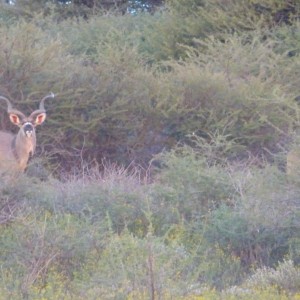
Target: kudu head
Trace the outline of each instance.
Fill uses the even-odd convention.
[[[46,99],[50,98],[54,98],[54,94],[52,93],[43,98],[40,102],[39,108],[31,113],[28,117],[24,115],[21,111],[14,109],[10,101],[6,97],[0,96],[0,100],[4,100],[7,104],[7,112],[9,116],[11,122],[19,127],[19,132],[15,135],[3,132],[0,132],[0,172],[1,168],[7,170],[11,169],[15,170],[24,171],[27,165],[28,160],[30,156],[34,154],[36,146],[36,138],[35,127],[42,124],[46,118],[46,111],[44,107],[44,103]]]

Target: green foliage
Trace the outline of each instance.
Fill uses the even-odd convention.
[[[299,297],[299,193],[299,180],[291,180],[281,170],[287,149],[297,146],[296,132],[299,126],[299,75],[300,23],[296,21],[299,11],[298,3],[266,0],[260,1],[176,0],[168,2],[165,9],[152,15],[119,15],[110,13],[93,16],[62,9],[65,15],[56,7],[34,8],[38,1],[26,1],[23,8],[16,7],[0,11],[0,92],[11,99],[15,107],[29,113],[37,100],[52,91],[58,96],[45,104],[48,115],[47,123],[38,132],[38,154],[54,175],[22,176],[16,178],[0,177],[0,289],[4,299],[263,299],[291,299]],[[13,130],[6,115],[5,106],[1,104],[1,129]],[[258,270],[251,276],[254,267]]]
[[[165,208],[167,212],[175,210],[178,214],[186,219],[201,217],[206,214],[209,210],[217,207],[222,203],[230,202],[235,192],[232,186],[228,172],[216,165],[209,166],[206,158],[198,157],[197,152],[190,147],[184,147],[161,156],[160,157],[163,167],[157,178],[160,183],[159,188],[154,195],[157,200],[169,205]]]
[[[213,2],[208,4],[184,4],[186,12],[177,10],[175,1],[172,8],[154,15],[97,16],[86,21],[80,19],[75,22],[68,19],[54,23],[55,13],[46,16],[36,15],[29,21],[21,19],[7,27],[4,22],[0,28],[1,36],[5,37],[0,45],[0,62],[2,66],[0,83],[1,93],[11,97],[14,103],[22,109],[29,110],[30,101],[52,91],[58,95],[54,101],[47,103],[48,121],[39,134],[41,147],[45,150],[51,164],[61,164],[62,168],[69,169],[73,165],[78,165],[78,154],[86,161],[100,160],[104,157],[126,164],[134,162],[146,165],[149,160],[163,149],[170,149],[179,141],[185,140],[187,135],[195,133],[208,141],[219,131],[237,145],[225,158],[244,157],[249,153],[270,158],[268,153],[280,151],[294,127],[299,124],[299,108],[292,100],[299,95],[298,81],[299,58],[297,54],[299,25],[296,21],[291,27],[276,27],[272,30],[259,28],[257,19],[251,21],[257,25],[250,30],[233,33],[229,30],[220,31],[210,24],[223,27],[223,21],[219,24],[214,20],[206,21],[214,14],[209,10],[215,8],[228,18],[229,10]],[[180,33],[182,25],[193,31],[191,21],[199,27],[193,33]],[[230,6],[245,11],[246,2],[239,3],[232,1]],[[208,33],[199,20],[203,20],[212,31]],[[220,37],[213,32],[223,32]],[[0,119],[5,121],[5,111]],[[10,128],[7,121],[4,127]],[[185,61],[177,60],[181,56]]]
[[[274,168],[269,167],[262,170],[253,170],[250,172],[239,174],[234,174],[233,183],[237,190],[239,195],[235,198],[234,207],[223,206],[212,212],[211,220],[206,233],[207,238],[211,241],[217,242],[223,249],[227,249],[240,258],[243,265],[269,265],[273,266],[279,261],[283,260],[286,255],[291,254],[289,249],[293,243],[298,239],[298,220],[298,210],[295,206],[295,197],[297,200],[298,187],[288,185],[281,172]],[[294,260],[297,256],[296,251],[294,253]]]
[[[106,299],[113,295],[117,297],[138,297],[143,294],[143,298],[160,297],[184,294],[186,290],[185,284],[186,274],[184,274],[184,269],[189,259],[189,257],[183,248],[178,245],[173,247],[165,245],[161,240],[150,235],[144,239],[138,239],[126,232],[119,237],[115,236],[110,239],[96,265],[95,266],[93,258],[86,271],[91,275],[90,282],[98,282],[97,286],[92,285],[79,292],[89,298],[94,297]],[[78,274],[79,278],[76,280],[82,280],[82,274]],[[106,284],[113,281],[111,288]],[[96,270],[91,274],[90,271],[92,267]]]
[[[298,192],[297,184],[289,183],[275,168],[234,170],[231,165],[210,164],[213,152],[221,149],[214,144],[201,148],[199,142],[198,149],[185,146],[160,156],[161,165],[151,182],[142,179],[138,168],[133,171],[105,163],[103,172],[91,169],[83,170],[81,175],[65,177],[63,182],[53,179],[41,183],[35,178],[21,177],[17,182],[13,180],[3,184],[0,195],[7,209],[2,211],[7,213],[1,229],[1,241],[0,263],[3,271],[1,286],[7,297],[36,299],[41,298],[104,298],[114,297],[142,299],[154,297],[184,299],[197,295],[207,286],[224,290],[243,281],[253,266],[272,266],[288,255],[298,260],[296,248],[299,237],[299,225],[295,202]],[[247,295],[256,295],[255,287],[247,290]],[[260,293],[273,294],[266,285]],[[283,291],[288,291],[289,287],[283,286]],[[237,289],[234,295],[240,295]],[[271,208],[274,214],[269,214]]]
[[[293,293],[299,292],[300,288],[299,281],[300,271],[298,267],[294,266],[293,262],[289,260],[286,260],[278,265],[276,269],[270,268],[264,268],[256,270],[254,274],[247,280],[246,285],[250,287],[263,288],[274,286],[280,289]]]

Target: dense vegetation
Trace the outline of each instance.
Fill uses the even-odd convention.
[[[51,1],[24,1],[16,6],[2,5],[0,11],[0,93],[12,99],[16,107],[25,111],[35,108],[39,99],[51,91],[58,95],[46,103],[48,119],[38,131],[38,152],[25,174],[19,178],[0,177],[0,299],[300,299],[300,197],[300,178],[295,174],[290,178],[285,171],[287,152],[298,145],[300,78],[300,6],[298,1],[270,0],[172,0],[154,14],[124,14],[117,11],[78,11],[78,7],[56,5]],[[9,124],[4,103],[0,112],[1,129],[16,130]]]

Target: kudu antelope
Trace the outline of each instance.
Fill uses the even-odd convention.
[[[29,117],[25,116],[21,111],[14,109],[10,101],[6,97],[0,96],[0,100],[4,100],[7,104],[7,112],[11,122],[19,127],[19,131],[16,135],[6,132],[0,131],[0,172],[22,172],[26,169],[29,157],[34,154],[36,146],[36,136],[35,127],[42,124],[46,118],[46,111],[44,107],[44,101],[49,98],[54,98],[54,94],[52,93],[43,98],[40,102],[39,108],[31,113]]]
[[[287,153],[286,164],[286,172],[289,177],[300,178],[300,168],[299,170],[300,162],[300,149],[298,148],[294,148]]]

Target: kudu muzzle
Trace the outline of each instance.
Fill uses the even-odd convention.
[[[28,122],[23,125],[23,130],[26,136],[26,137],[30,138],[32,136],[34,129],[33,124],[32,124]]]

